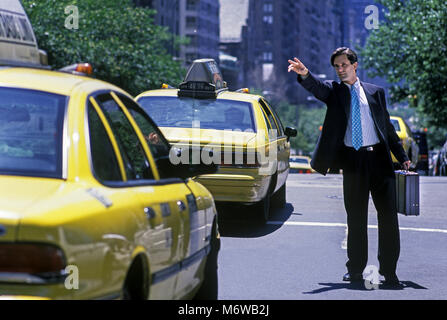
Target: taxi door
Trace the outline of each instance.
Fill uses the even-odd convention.
[[[259,102],[262,108],[263,112],[267,118],[272,130],[276,130],[276,137],[272,140],[270,142],[276,141],[277,163],[278,161],[277,170],[277,181],[274,192],[275,191],[284,184],[287,178],[288,172],[288,161],[290,153],[290,142],[288,142],[282,125],[278,117],[274,113],[273,109],[269,106],[265,100],[261,98]]]
[[[138,126],[148,145],[160,178],[159,183],[160,194],[159,199],[163,199],[165,210],[169,210],[166,204],[169,204],[169,208],[177,220],[176,228],[172,228],[179,236],[176,252],[179,260],[179,265],[169,267],[161,272],[160,276],[164,277],[174,272],[178,272],[174,293],[174,299],[180,299],[184,297],[201,282],[198,272],[200,265],[199,261],[203,261],[207,253],[205,246],[207,230],[207,225],[206,212],[212,209],[206,209],[199,210],[197,201],[194,191],[193,183],[190,179],[188,185],[182,180],[178,178],[168,178],[173,175],[169,170],[173,167],[165,164],[169,159],[170,144],[166,141],[164,137],[147,115],[135,102],[120,94],[119,99],[124,103],[135,122]],[[155,225],[160,222],[155,220],[151,222]]]
[[[125,183],[139,199],[138,208],[140,225],[134,239],[137,245],[144,248],[149,261],[150,281],[149,299],[172,299],[178,274],[181,268],[181,245],[184,234],[182,221],[180,217],[180,211],[187,211],[186,202],[187,187],[181,179],[165,179],[161,178],[147,144],[142,142],[144,138],[141,131],[135,121],[130,112],[138,111],[132,100],[118,93],[108,92],[89,98],[98,113],[102,113],[104,117],[108,122],[119,150],[118,158],[125,176]]]

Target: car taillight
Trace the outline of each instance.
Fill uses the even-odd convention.
[[[308,174],[312,173],[311,172],[311,170],[307,169],[306,172]]]
[[[221,160],[220,167],[237,167],[258,168],[262,167],[259,161],[259,157],[256,153],[252,153],[242,152],[240,153],[234,152],[230,153],[221,153]]]
[[[6,273],[15,274],[13,273],[28,274],[38,276],[48,279],[61,276],[66,266],[65,258],[62,250],[54,246],[42,244],[8,243],[2,243],[0,246],[0,273]]]

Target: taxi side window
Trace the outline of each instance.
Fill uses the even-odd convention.
[[[272,128],[270,123],[265,113],[265,111],[264,113],[261,109],[261,112],[265,121],[266,125],[268,130],[271,130]]]
[[[147,142],[161,178],[168,178],[172,177],[172,164],[170,163],[169,154],[171,146],[147,114],[132,100],[122,95],[118,95],[119,99],[123,102],[142,132]]]
[[[280,119],[280,118],[275,110],[270,105],[270,109],[272,112],[277,122],[278,126],[278,136],[285,136],[284,131],[284,127]]]
[[[142,132],[148,144],[155,161],[160,160],[158,159],[169,157],[170,145],[165,139],[164,137],[154,124],[149,118],[149,117],[135,102],[128,98],[122,95],[118,94],[119,99],[120,99],[129,111]]]
[[[110,94],[105,94],[95,97],[95,99],[101,108],[111,127],[123,158],[126,173],[128,180],[154,179],[149,163],[136,133],[123,112]]]
[[[273,115],[269,108],[267,107],[265,102],[261,99],[260,98],[259,102],[268,118],[272,127],[271,129],[276,130],[276,135],[279,136],[281,135],[281,131],[279,130]]]
[[[122,179],[120,172],[118,163],[111,143],[101,120],[93,106],[89,102],[88,109],[88,119],[90,143],[90,149],[94,173],[97,178],[102,181],[121,181]]]

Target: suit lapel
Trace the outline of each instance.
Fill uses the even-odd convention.
[[[378,102],[376,100],[373,96],[373,93],[369,90],[368,86],[365,86],[363,82],[360,82],[361,85],[365,93],[371,112],[373,118],[376,123],[377,116],[378,111],[379,111],[377,107]]]

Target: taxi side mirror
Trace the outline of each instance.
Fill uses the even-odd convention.
[[[296,137],[297,135],[297,130],[295,128],[291,127],[286,127],[284,132],[287,137],[287,141],[291,140],[290,139],[290,137]]]

